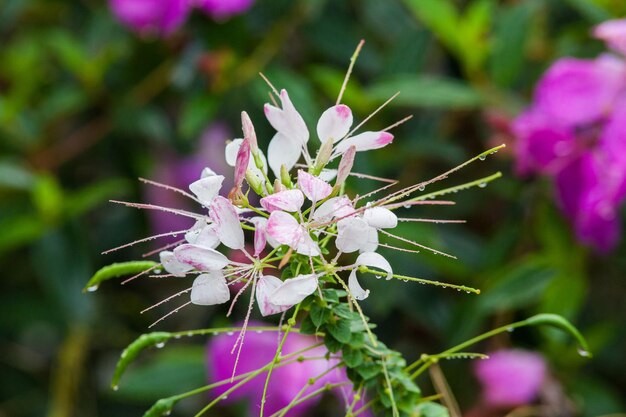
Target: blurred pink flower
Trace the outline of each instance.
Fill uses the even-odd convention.
[[[626,19],[617,19],[604,22],[596,27],[593,32],[593,35],[597,38],[603,40],[607,44],[609,48],[626,56]]]
[[[618,209],[626,194],[626,63],[621,59],[611,55],[603,55],[593,60],[563,58],[552,65],[537,84],[534,101],[530,108],[518,117],[513,124],[513,131],[517,138],[516,146],[517,170],[521,175],[537,173],[555,178],[557,199],[562,210],[573,224],[579,240],[602,251],[609,251],[618,243],[620,235],[620,224]]]
[[[476,362],[475,371],[476,375],[483,387],[483,400],[486,405],[492,407],[512,407],[530,403],[535,400],[546,376],[546,365],[542,356],[533,352],[516,349],[498,351],[490,354],[490,358]]]
[[[302,388],[306,386],[309,380],[323,373],[338,363],[338,359],[324,359],[328,352],[325,347],[319,346],[300,355],[305,358],[317,358],[292,363],[273,370],[268,388],[265,410],[268,416],[287,406]],[[280,337],[275,331],[259,332],[248,330],[246,336],[235,375],[244,374],[264,366],[274,358]],[[211,382],[230,379],[233,371],[236,355],[231,353],[236,337],[223,334],[212,338],[208,344],[207,353],[208,370]],[[258,415],[265,381],[267,373],[263,373],[229,395],[227,401],[239,401],[245,399],[250,402],[248,415]],[[283,355],[296,352],[321,342],[314,337],[290,333],[283,347]],[[305,395],[314,391],[329,383],[349,382],[344,371],[339,368],[331,371],[307,389]],[[303,415],[320,401],[318,395],[291,409],[286,416],[298,416]],[[341,395],[342,402],[345,397],[349,403],[352,399],[351,386],[336,389],[335,393]],[[230,383],[216,388],[213,393],[216,397],[223,394],[236,383]],[[266,323],[250,321],[249,326],[266,326]],[[360,407],[365,403],[361,399],[355,409]]]
[[[198,149],[189,156],[180,156],[172,152],[168,153],[162,153],[157,159],[154,172],[149,179],[188,191],[188,185],[200,178],[202,171],[205,167],[209,167],[219,174],[229,173],[231,169],[226,163],[223,151],[224,145],[230,137],[230,133],[221,123],[216,123],[206,129],[199,140]],[[144,186],[145,198],[148,203],[165,207],[174,207],[183,209],[192,207],[196,205],[181,194],[151,185]],[[152,229],[155,234],[167,233],[171,231],[188,229],[194,224],[192,219],[152,209],[149,213],[149,218]],[[232,186],[232,182],[226,179],[221,190],[229,190]],[[171,241],[176,239],[167,239]]]
[[[225,20],[235,15],[242,14],[252,7],[254,0],[197,0],[197,7],[216,20]]]
[[[134,31],[143,34],[155,34],[159,36],[168,36],[179,28],[186,19],[191,9],[191,0],[109,0],[110,7],[114,15],[125,25]]]

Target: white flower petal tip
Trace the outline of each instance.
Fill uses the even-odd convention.
[[[235,167],[240,148],[242,146],[244,139],[238,138],[228,143],[225,148],[225,160],[229,166]],[[248,161],[247,169],[251,171],[256,174],[259,178],[263,178],[263,173],[260,169],[255,166],[254,158],[250,157]],[[263,171],[267,174],[267,161],[263,153],[259,150],[258,154],[263,163]]]
[[[267,223],[267,231],[268,235],[275,239],[278,243],[290,246],[291,247],[295,247],[301,238],[303,231],[298,222],[295,218],[287,213],[280,211],[276,211],[271,213]]]
[[[353,122],[353,118],[352,113],[349,107],[345,105],[336,105],[323,112],[317,124],[317,131],[318,137],[322,143],[331,138],[332,138],[335,143],[345,137],[348,133]]]
[[[160,262],[164,269],[171,274],[175,276],[181,277],[185,276],[187,272],[192,271],[193,267],[187,264],[180,262],[174,257],[174,253],[170,251],[163,251],[159,253]]]
[[[189,187],[190,191],[195,195],[203,206],[208,206],[211,202],[218,194],[222,186],[223,181],[225,177],[221,175],[208,175],[190,184]]]
[[[363,214],[363,219],[371,226],[380,229],[395,228],[398,223],[397,216],[390,210],[383,207],[373,207],[365,210]]]
[[[215,171],[208,167],[206,167],[202,170],[201,174],[201,178],[205,178],[211,176],[217,175]]]
[[[222,243],[226,246],[232,249],[243,249],[245,243],[243,230],[236,210],[232,203],[227,199],[221,196],[217,196],[213,201],[210,206],[209,216],[214,223],[217,235]]]
[[[258,280],[256,290],[256,299],[261,313],[263,317],[270,315],[281,313],[292,307],[294,305],[276,305],[270,302],[270,295],[279,287],[283,284],[283,281],[271,275],[263,275]]]
[[[352,146],[355,146],[357,152],[378,149],[384,147],[392,142],[395,136],[387,132],[365,132],[345,139],[338,144],[335,149],[335,157],[344,153]]]
[[[221,270],[229,264],[229,260],[221,253],[213,249],[190,244],[184,244],[175,248],[173,252],[176,260],[180,262],[191,266],[199,271],[212,271]]]
[[[340,196],[338,197],[334,197],[329,199],[320,205],[315,211],[312,218],[319,223],[328,222],[335,218],[342,218],[350,215],[355,212],[354,208],[350,199],[344,196]]]
[[[267,242],[267,219],[261,216],[257,216],[250,219],[255,227],[254,236],[254,256],[258,256],[262,253],[266,246]]]
[[[357,278],[357,274],[356,269],[351,271],[348,282],[348,287],[350,291],[352,297],[357,300],[364,300],[369,296],[370,292],[369,290],[364,290],[360,285]]]
[[[278,210],[290,212],[296,212],[301,208],[304,202],[304,196],[301,190],[293,189],[295,190],[285,190],[265,197],[260,200],[261,206],[271,213]]]
[[[315,292],[318,286],[317,276],[313,274],[308,275],[302,275],[292,278],[286,280],[272,292],[269,298],[269,302],[277,306],[292,306],[301,302],[308,296]]]
[[[192,285],[191,296],[191,301],[193,304],[206,306],[220,304],[227,302],[230,298],[230,292],[225,279],[221,272],[217,271],[199,275],[194,281]]]
[[[292,103],[286,90],[282,90],[280,94],[282,109],[276,107],[266,103],[264,107],[265,116],[275,130],[285,136],[291,141],[296,142],[299,146],[303,146],[308,142],[309,136],[309,132],[303,119]]]
[[[356,260],[355,265],[358,269],[358,266],[366,266],[376,268],[381,270],[387,273],[386,279],[389,280],[393,277],[393,273],[392,268],[388,261],[381,255],[375,252],[364,252],[359,255]]]
[[[332,191],[332,187],[327,183],[319,178],[312,175],[302,170],[298,170],[298,185],[300,189],[309,200],[313,202],[321,201],[330,195]]]

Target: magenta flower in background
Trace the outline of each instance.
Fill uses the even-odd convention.
[[[530,403],[535,400],[546,377],[547,368],[543,357],[536,353],[518,349],[510,349],[491,353],[489,359],[481,360],[476,362],[475,373],[483,388],[483,402],[490,407],[514,407]]]
[[[618,210],[626,194],[626,64],[622,58],[606,54],[592,60],[564,58],[553,64],[544,75],[537,85],[533,104],[514,121],[513,131],[517,138],[516,146],[517,170],[522,175],[537,173],[553,177],[556,185],[556,196],[560,207],[573,225],[579,240],[604,252],[611,250],[619,241],[621,228]]]
[[[309,380],[321,374],[337,364],[338,359],[324,359],[328,352],[325,347],[321,346],[301,354],[306,358],[321,358],[296,362],[273,370],[269,384],[265,411],[268,416],[288,405]],[[244,343],[236,370],[236,376],[258,369],[273,360],[281,337],[275,331],[259,332],[250,330],[246,334]],[[210,339],[207,350],[207,364],[211,382],[230,379],[233,371],[236,354],[230,354],[237,337],[223,334]],[[227,401],[238,401],[245,399],[249,401],[249,415],[257,415],[260,407],[265,380],[267,374],[263,373],[229,395]],[[283,347],[283,355],[295,352],[320,342],[314,337],[293,333],[289,334]],[[312,386],[307,389],[306,393],[313,392],[328,383],[349,382],[344,371],[340,368],[331,371]],[[291,409],[287,416],[302,416],[319,402],[320,397],[316,396]],[[343,389],[339,388],[334,392],[340,396],[341,401],[352,402],[351,385]],[[218,397],[236,383],[231,383],[216,388],[215,393]],[[248,326],[266,326],[268,323],[252,322]],[[365,403],[361,399],[355,409],[360,407]]]
[[[109,6],[114,15],[125,25],[134,31],[143,34],[155,34],[159,36],[165,36],[169,35],[178,29],[186,19],[191,9],[191,0],[109,0]]]
[[[197,7],[199,8],[214,19],[218,21],[225,20],[235,15],[242,14],[252,7],[254,0],[197,0]]]

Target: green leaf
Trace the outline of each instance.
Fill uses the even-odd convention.
[[[311,315],[307,315],[302,321],[300,325],[300,333],[303,334],[314,334],[318,331],[319,326],[315,324],[312,320]]]
[[[327,335],[324,339],[324,343],[326,347],[330,353],[335,353],[342,349],[343,344],[338,341],[333,337]]]
[[[348,367],[353,368],[357,367],[364,361],[363,355],[359,349],[354,349],[346,345],[342,351],[342,358]]]
[[[182,111],[181,118],[179,125],[179,131],[181,135],[186,138],[194,138],[198,136],[202,130],[212,118],[217,108],[218,104],[213,96],[203,94],[193,97],[187,101]]]
[[[156,266],[158,263],[151,261],[128,261],[130,262],[116,263],[106,266],[97,271],[84,287],[83,292],[91,292],[97,290],[99,285],[104,281],[114,278],[140,273]]]
[[[450,0],[404,0],[404,2],[411,11],[420,22],[429,29],[434,32],[441,42],[449,48],[456,51],[458,47],[457,42],[457,34],[459,17],[455,4]]]
[[[373,378],[379,374],[382,373],[382,369],[380,365],[374,362],[368,362],[364,363],[356,368],[357,373],[365,380],[368,380]]]
[[[401,94],[392,101],[390,105],[403,106],[444,108],[456,109],[477,107],[481,104],[482,98],[475,90],[465,83],[459,80],[441,77],[422,75],[404,75],[385,80],[376,84],[367,91],[370,97],[382,101],[387,99],[397,92]]]
[[[128,366],[145,348],[164,343],[168,340],[173,337],[173,334],[166,332],[155,332],[147,334],[143,334],[126,348],[122,353],[115,369],[111,384],[111,387],[115,390],[117,390],[119,383],[121,377]]]
[[[350,328],[350,321],[340,319],[334,323],[328,324],[326,328],[329,333],[338,341],[343,344],[347,344],[350,340],[352,334]]]
[[[314,325],[319,328],[322,324],[327,322],[331,316],[331,312],[328,308],[321,306],[315,303],[311,308],[310,313],[310,317]]]
[[[437,403],[429,402],[421,404],[417,407],[418,416],[423,417],[449,417],[449,414],[447,408]]]
[[[571,7],[575,9],[584,17],[591,23],[600,23],[611,18],[611,14],[605,9],[600,6],[589,0],[566,0],[566,2],[570,4]]]

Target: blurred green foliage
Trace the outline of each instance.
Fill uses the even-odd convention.
[[[2,277],[0,300],[0,399],[0,416],[132,416],[141,414],[153,400],[204,380],[202,344],[183,343],[145,358],[129,371],[127,389],[114,392],[107,387],[120,350],[168,307],[141,316],[138,311],[183,287],[179,283],[139,280],[126,286],[104,285],[96,297],[81,292],[89,277],[104,264],[136,258],[154,247],[149,244],[103,257],[100,252],[152,233],[144,213],[107,204],[108,199],[144,200],[146,191],[135,178],[150,177],[162,162],[161,156],[192,155],[205,128],[222,120],[239,136],[239,111],[248,110],[264,147],[272,130],[263,120],[262,105],[268,99],[267,87],[256,73],[263,72],[278,88],[286,88],[311,128],[321,110],[333,104],[353,49],[361,38],[367,41],[344,98],[360,121],[398,90],[402,94],[370,122],[372,129],[385,127],[411,113],[416,117],[396,129],[394,146],[360,156],[357,170],[412,183],[437,174],[495,144],[513,140],[494,125],[492,115],[507,121],[525,105],[540,74],[554,59],[566,55],[590,57],[603,49],[588,34],[594,23],[626,13],[626,3],[620,0],[332,0],[259,0],[251,12],[219,24],[195,13],[180,32],[165,40],[137,37],[114,20],[105,1],[4,0],[0,8],[0,262]],[[484,294],[476,296],[417,285],[376,281],[364,283],[374,294],[362,306],[377,325],[381,339],[413,360],[423,352],[437,352],[489,328],[537,313],[560,313],[575,322],[589,339],[596,358],[584,361],[560,333],[549,330],[526,330],[492,340],[481,347],[484,351],[512,345],[540,350],[549,360],[557,395],[544,401],[571,404],[577,416],[594,416],[626,410],[626,318],[622,301],[626,293],[626,246],[603,258],[578,245],[552,202],[550,186],[537,180],[519,180],[512,171],[512,152],[504,151],[446,179],[443,187],[503,170],[505,177],[483,189],[453,195],[454,207],[416,209],[420,217],[467,219],[464,225],[402,224],[403,235],[458,256],[457,262],[424,252],[418,256],[386,251],[397,272],[481,288]],[[441,365],[463,410],[469,410],[479,397],[469,362],[451,362]],[[162,324],[162,328],[183,330],[225,322],[223,309],[191,307]],[[376,183],[352,181],[349,185],[358,194],[371,190]],[[180,416],[194,413],[203,397],[175,410]],[[425,379],[420,385],[432,391]]]

